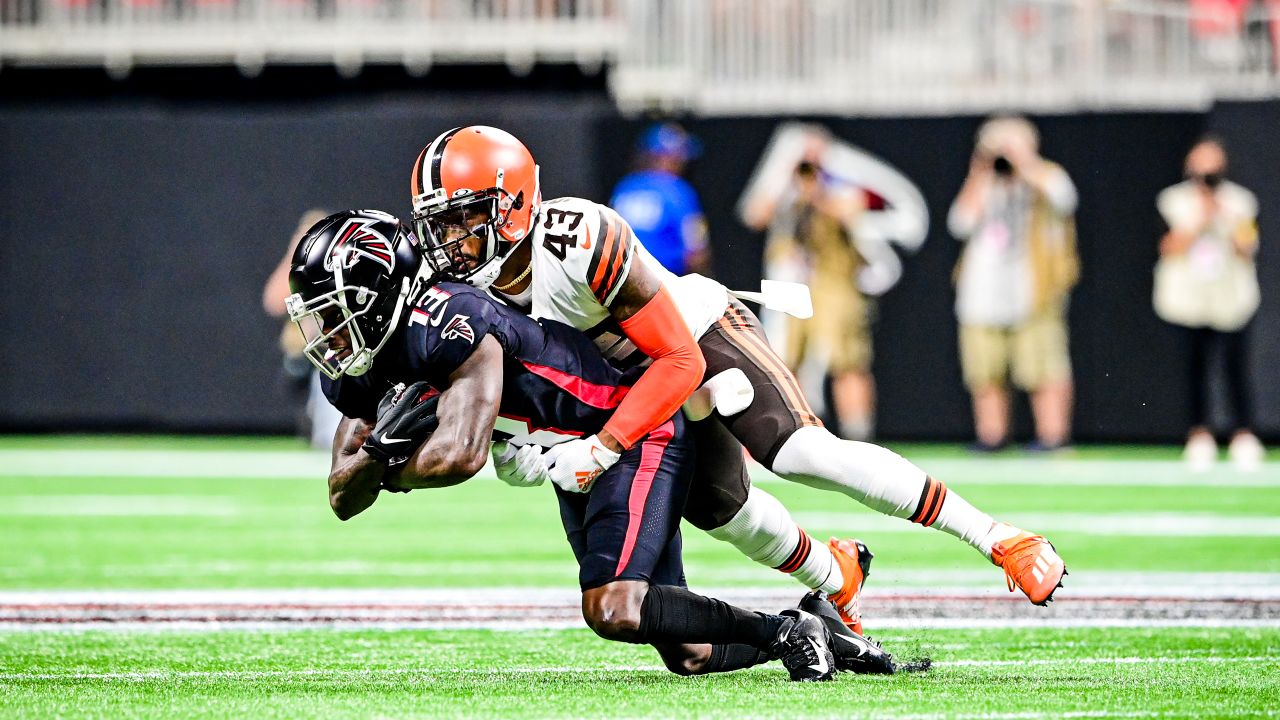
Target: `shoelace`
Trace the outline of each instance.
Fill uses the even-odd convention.
[[[1002,565],[1005,572],[1008,590],[1012,593],[1017,586],[1015,582],[1015,570],[1020,574],[1029,564],[1034,562],[1034,558],[1039,553],[1030,553],[1019,557],[1019,553],[1039,544],[1044,540],[1043,536],[1037,535],[1031,535],[1020,540],[1011,547],[1004,554],[1006,561]],[[1016,568],[1011,569],[1012,562],[1008,562],[1009,558],[1019,560]]]

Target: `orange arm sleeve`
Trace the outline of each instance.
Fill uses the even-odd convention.
[[[625,448],[629,448],[654,429],[670,418],[700,385],[706,368],[705,359],[667,289],[662,286],[654,297],[632,316],[620,322],[623,331],[632,342],[653,361],[620,404],[604,429]]]

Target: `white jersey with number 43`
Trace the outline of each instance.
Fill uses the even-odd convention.
[[[629,340],[608,310],[635,264],[642,263],[665,285],[694,337],[698,338],[722,316],[728,304],[728,293],[722,284],[696,274],[678,277],[662,267],[636,239],[627,223],[609,207],[583,199],[568,197],[545,201],[530,240],[532,244],[532,295],[512,300],[528,305],[531,317],[558,321],[584,331],[611,362],[626,369],[649,361]]]

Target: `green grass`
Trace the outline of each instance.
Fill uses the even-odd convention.
[[[790,684],[777,666],[724,676],[684,679],[664,672],[650,649],[600,641],[585,630],[515,632],[392,630],[0,632],[0,717],[748,717],[1061,716],[1065,713],[1199,717],[1274,714],[1280,703],[1280,627],[897,630],[882,637],[899,656],[930,655],[941,663],[929,674],[879,678],[843,676],[835,683],[812,687]],[[296,588],[481,588],[500,586],[575,588],[577,575],[549,487],[512,490],[488,475],[454,488],[383,496],[368,512],[342,524],[328,510],[322,458],[288,440],[243,438],[0,437],[0,590]],[[1039,522],[1072,568],[1067,587],[1112,583],[1132,573],[1280,573],[1280,463],[1246,478],[1223,468],[1205,476],[1188,476],[1171,448],[1084,448],[1071,455],[1039,458],[1013,453],[977,459],[943,446],[898,448],[979,507],[1016,522]],[[847,498],[761,477],[813,535],[860,536],[877,552],[871,587],[1003,586],[1002,572],[948,535],[877,515]],[[694,588],[725,586],[797,588],[792,581],[746,560],[730,547],[686,526],[686,567]]]
[[[550,488],[513,489],[487,475],[453,488],[383,496],[369,511],[343,524],[327,507],[323,456],[289,451],[284,443],[235,439],[166,441],[130,439],[117,446],[96,438],[63,440],[59,454],[46,457],[37,447],[56,443],[48,437],[0,442],[0,584],[11,589],[342,587],[462,587],[494,584],[571,587],[577,578]],[[909,455],[979,507],[1047,534],[1067,559],[1075,577],[1088,579],[1090,572],[1280,572],[1280,466],[1248,478],[1249,485],[1194,485],[1178,464],[1139,459],[970,459]],[[974,572],[976,583],[1000,583],[1000,574],[973,551],[947,535],[876,514],[848,498],[772,479],[761,484],[785,503],[804,527],[822,540],[829,535],[861,537],[876,551],[876,583],[930,585],[929,569]],[[731,548],[686,525],[686,558],[691,582],[704,585],[771,585],[789,581],[747,561]],[[103,473],[120,458],[172,458],[174,454],[216,467],[221,458],[271,458],[272,476],[254,477],[241,470],[226,477],[121,477]],[[1037,519],[1082,516],[1123,525],[1130,513],[1162,517],[1174,526],[1204,517],[1219,526],[1215,534],[1148,535],[1032,525]],[[41,476],[39,468],[58,462],[83,467],[82,473]],[[122,453],[96,460],[98,451],[124,449]],[[1230,535],[1235,520],[1253,522]],[[1258,523],[1276,531],[1256,533]],[[1151,485],[1166,480],[1183,484]]]
[[[875,677],[842,675],[833,683],[805,686],[789,683],[777,665],[726,675],[682,679],[657,668],[656,655],[647,648],[605,642],[584,631],[489,632],[483,631],[134,633],[23,633],[4,637],[0,716],[284,718],[311,717],[923,717],[982,714],[1095,712],[1157,714],[1175,717],[1263,716],[1280,706],[1280,630],[1242,630],[1045,629],[1013,631],[917,631],[886,636],[886,643],[912,653],[930,653],[940,664],[926,674]],[[84,673],[108,673],[109,677],[76,677]]]

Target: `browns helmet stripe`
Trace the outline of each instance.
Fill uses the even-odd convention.
[[[425,190],[423,186],[421,171],[424,158],[429,150],[430,146],[426,146],[418,155],[412,170],[411,179],[411,198],[416,198],[423,194]]]
[[[445,147],[450,139],[464,128],[458,127],[439,135],[424,152],[423,162],[419,168],[422,178],[423,187],[422,192],[427,193],[442,188],[441,173],[441,164]]]

